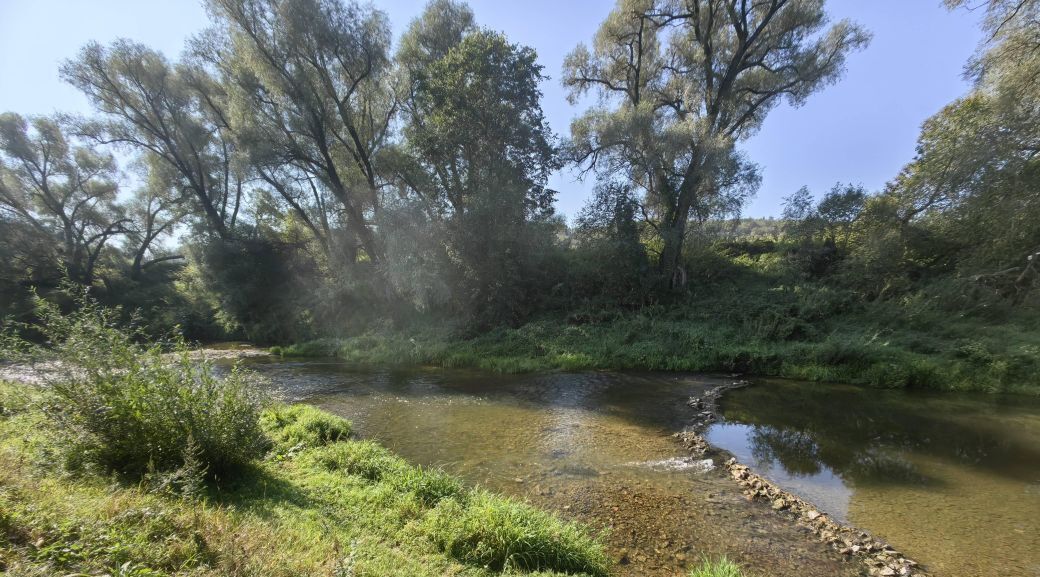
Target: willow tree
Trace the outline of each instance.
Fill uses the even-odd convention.
[[[261,179],[274,189],[322,243],[328,244],[332,227],[338,223],[352,240],[355,259],[363,252],[369,261],[382,262],[382,251],[370,219],[380,206],[380,191],[384,184],[381,172],[381,156],[389,141],[396,105],[391,85],[390,32],[387,16],[374,8],[333,0],[209,0],[209,7],[217,23],[216,32],[200,45],[220,72],[229,92],[230,121],[239,142]]]
[[[71,280],[90,285],[94,280],[96,267],[102,252],[112,239],[127,232],[128,221],[115,203],[118,188],[115,181],[118,171],[114,158],[86,143],[78,143],[68,137],[61,125],[51,118],[41,117],[24,118],[16,113],[5,113],[0,116],[0,213],[34,229],[46,243],[58,240],[60,264]]]
[[[870,35],[848,20],[829,26],[822,0],[620,0],[596,34],[591,47],[580,45],[564,60],[564,81],[573,103],[589,92],[600,96],[599,102],[571,125],[570,158],[605,178],[624,178],[642,189],[645,209],[660,238],[659,270],[674,285],[686,282],[680,261],[691,213],[708,209],[730,188],[754,186],[753,172],[734,146],[756,132],[768,113],[783,99],[797,107],[814,92],[840,78],[849,52],[866,46]]]
[[[79,130],[102,142],[127,146],[140,153],[147,152],[162,160],[178,174],[178,187],[191,194],[205,230],[210,230],[221,238],[232,237],[242,200],[245,177],[234,162],[235,149],[221,109],[222,88],[200,68],[185,63],[171,64],[162,54],[143,45],[126,40],[119,40],[107,47],[93,42],[84,47],[76,58],[65,62],[61,68],[61,77],[83,92],[102,116],[99,120],[83,122]]]
[[[145,272],[158,264],[184,259],[182,255],[166,250],[162,245],[161,239],[174,237],[177,227],[187,214],[189,203],[177,185],[178,179],[177,173],[159,158],[153,155],[146,155],[136,163],[143,177],[143,184],[126,203],[126,212],[131,222],[127,228],[127,239],[126,248],[131,261],[129,275],[132,280],[140,280]]]

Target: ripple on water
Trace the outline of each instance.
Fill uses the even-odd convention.
[[[673,457],[666,459],[626,463],[627,466],[647,468],[652,470],[661,471],[690,471],[703,473],[715,470],[715,464],[713,459],[700,459],[692,457]]]

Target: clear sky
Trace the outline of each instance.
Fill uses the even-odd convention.
[[[968,89],[961,70],[982,37],[978,29],[979,11],[948,12],[938,0],[827,0],[828,11],[834,19],[850,18],[874,32],[870,48],[849,58],[847,74],[841,82],[811,97],[806,105],[796,110],[784,105],[774,110],[759,133],[742,145],[752,159],[763,168],[762,188],[744,212],[749,216],[779,215],[782,198],[806,184],[816,195],[825,192],[837,181],[857,183],[878,191],[912,157],[921,122]],[[85,99],[74,89],[58,80],[58,65],[91,39],[107,43],[121,36],[143,42],[176,59],[186,39],[206,25],[206,14],[198,0],[0,0],[0,110],[31,114],[90,111]],[[613,0],[468,0],[481,25],[505,32],[512,41],[535,47],[550,79],[543,87],[543,106],[553,130],[564,135],[580,109],[569,105],[559,81],[563,57],[578,43],[589,39],[614,4]],[[550,184],[560,192],[557,209],[571,217],[577,214],[593,184],[578,182],[566,168]],[[373,3],[390,15],[396,37],[420,13],[427,0],[382,0]]]

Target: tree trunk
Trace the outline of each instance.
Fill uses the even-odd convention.
[[[667,280],[669,288],[680,289],[686,285],[687,278],[682,263],[682,252],[691,209],[701,188],[703,175],[707,172],[706,155],[696,152],[687,169],[674,201],[668,208],[660,230],[663,246],[659,263],[659,272],[662,278]],[[665,184],[662,178],[660,187]]]

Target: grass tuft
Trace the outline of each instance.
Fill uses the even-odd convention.
[[[468,564],[489,568],[496,571],[537,571],[546,569],[598,576],[609,575],[609,563],[596,538],[590,536],[579,526],[561,521],[549,514],[518,502],[481,491],[475,491],[464,504],[454,499],[442,499],[423,521],[423,527],[438,548],[452,558]]]
[[[717,560],[711,560],[707,559],[703,560],[700,566],[694,569],[689,573],[689,577],[744,577],[744,574],[740,566],[724,557]]]
[[[307,405],[279,405],[267,408],[260,416],[260,425],[273,442],[281,448],[305,447],[307,448],[318,447],[346,440],[351,436],[352,426],[349,421]]]

